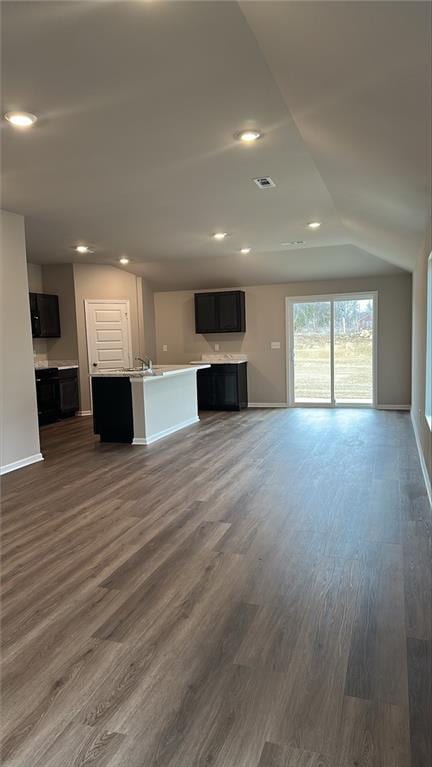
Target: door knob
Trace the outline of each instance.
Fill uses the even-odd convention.
[[[97,364],[98,363],[94,362],[92,363],[95,368],[97,365]]]

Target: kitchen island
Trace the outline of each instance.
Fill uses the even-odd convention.
[[[151,370],[101,370],[91,374],[94,428],[95,433],[99,435],[102,442],[124,442],[136,445],[148,445],[175,432],[199,421],[197,397],[197,370],[209,365],[203,364],[179,366],[172,365],[156,366]]]

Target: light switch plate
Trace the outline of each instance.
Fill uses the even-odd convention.
[[[281,348],[281,345],[279,341],[271,341],[271,349],[276,350]]]
[[[163,352],[167,352],[168,348],[168,346],[164,344],[162,348]]]
[[[219,351],[220,349],[220,345],[217,343],[215,343],[214,347],[215,351]]]

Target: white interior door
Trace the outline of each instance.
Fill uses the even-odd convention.
[[[128,368],[132,366],[131,353],[130,313],[128,300],[107,301],[103,300],[85,300],[85,308],[87,341],[89,364],[89,371],[123,368]]]

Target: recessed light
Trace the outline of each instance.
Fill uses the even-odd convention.
[[[321,226],[321,222],[317,221],[312,221],[307,224],[308,228],[312,229],[316,229],[320,227]]]
[[[240,249],[240,253],[246,255],[250,253],[251,249],[252,248],[247,247]]]
[[[219,241],[225,239],[228,235],[228,233],[226,232],[217,232],[212,235],[212,236],[214,239]]]
[[[92,253],[95,251],[86,245],[79,245],[74,249],[78,252],[82,254]]]
[[[129,263],[129,259],[126,257],[121,257],[119,260],[120,263],[124,265],[128,264]]]
[[[10,111],[12,112],[7,112],[4,116],[6,120],[16,127],[23,128],[32,126],[37,120],[37,117],[33,114],[26,112]]]
[[[240,141],[244,143],[252,143],[256,141],[262,137],[262,132],[258,130],[254,129],[247,129],[238,132],[235,134],[235,138]]]

